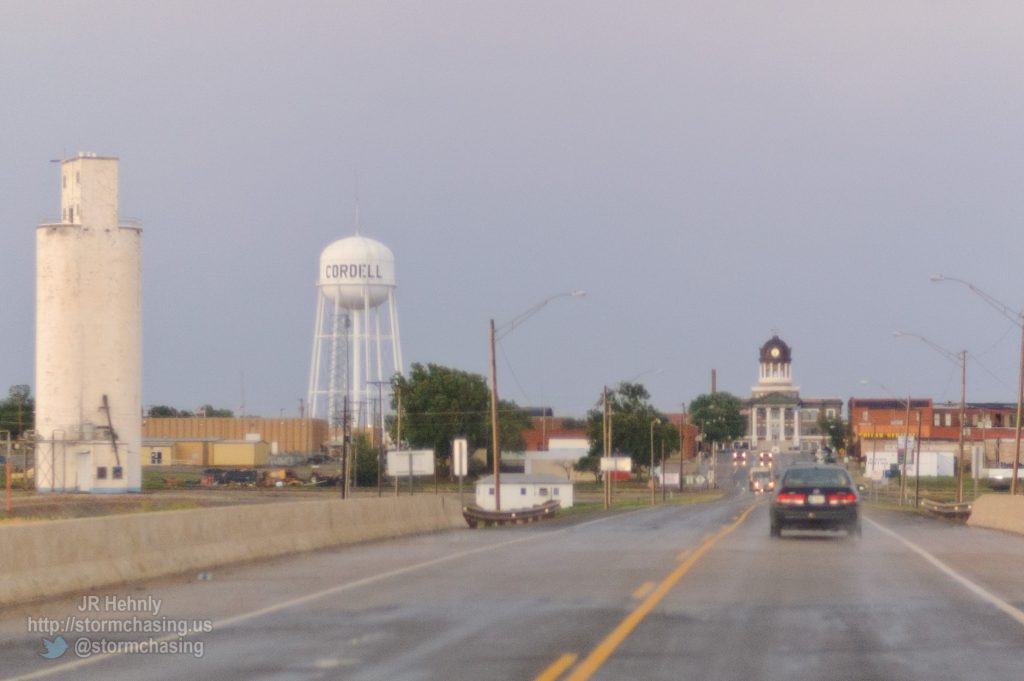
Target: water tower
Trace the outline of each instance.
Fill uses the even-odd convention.
[[[309,386],[309,417],[324,418],[332,425],[341,425],[344,407],[347,402],[352,425],[358,428],[371,425],[380,383],[390,381],[393,375],[403,371],[395,293],[396,286],[394,256],[390,249],[378,241],[357,234],[331,243],[321,254],[317,287],[318,295]]]

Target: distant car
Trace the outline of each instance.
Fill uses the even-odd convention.
[[[747,459],[746,452],[737,450],[732,451],[732,461],[734,465],[745,465]]]
[[[775,486],[775,482],[772,477],[770,468],[766,466],[755,466],[750,469],[749,482],[749,490],[757,494],[769,492],[773,490]]]
[[[758,457],[759,455],[759,460],[762,465],[771,465],[773,460],[773,453],[770,451],[760,451]]]
[[[784,528],[829,530],[845,529],[849,536],[861,536],[860,491],[845,468],[837,465],[823,464],[795,466],[788,468],[777,483],[770,510],[770,535],[778,538]]]

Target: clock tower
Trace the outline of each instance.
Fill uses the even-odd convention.
[[[761,449],[786,449],[799,447],[801,439],[800,426],[800,404],[799,388],[793,385],[791,372],[792,354],[791,348],[778,336],[774,336],[761,346],[759,353],[759,382],[752,389],[749,430],[752,448]]]

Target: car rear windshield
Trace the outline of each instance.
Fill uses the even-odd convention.
[[[787,487],[847,487],[851,485],[849,475],[844,471],[839,469],[804,469],[800,470],[791,470],[787,472],[783,484]]]

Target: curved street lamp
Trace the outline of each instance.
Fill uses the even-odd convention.
[[[1021,330],[1020,357],[1015,429],[1015,453],[1013,462],[1010,493],[1015,496],[1018,492],[1018,474],[1020,463],[1022,406],[1024,402],[1024,310],[1016,311],[977,287],[965,280],[954,277],[948,277],[940,274],[929,277],[932,282],[938,282],[951,281],[965,286],[973,293],[979,297],[1005,317],[1018,326]]]
[[[490,321],[489,329],[490,333],[489,345],[490,355],[491,395],[492,443],[493,453],[493,471],[495,490],[495,510],[500,512],[500,453],[498,411],[498,398],[496,382],[496,341],[505,336],[553,300],[563,297],[585,297],[585,290],[574,290],[553,295],[541,301],[502,325],[496,326],[493,317]]]
[[[956,500],[958,504],[963,501],[964,433],[966,414],[966,377],[967,351],[963,350],[959,353],[954,353],[945,348],[918,334],[897,331],[892,334],[896,337],[905,336],[917,338],[950,361],[959,366],[961,370],[961,391],[960,410],[958,434],[958,455],[956,471]],[[908,403],[908,416],[907,431],[909,437],[909,400]]]
[[[900,505],[903,505],[906,494],[906,469],[907,463],[910,453],[910,416],[912,396],[909,393],[906,399],[906,408],[903,463],[901,468],[900,491]],[[870,379],[859,379],[861,384],[873,383],[881,388],[898,401],[904,399],[894,394],[887,386],[880,382]],[[916,466],[919,473],[920,465],[919,451],[916,460]],[[920,412],[917,410],[918,421],[920,424]],[[918,505],[917,498],[917,494],[915,494],[915,506]],[[899,332],[895,332],[894,335],[904,335]],[[918,481],[916,485],[919,489],[919,474],[918,476]],[[897,454],[899,448],[897,443]],[[920,444],[918,441],[918,449]]]

